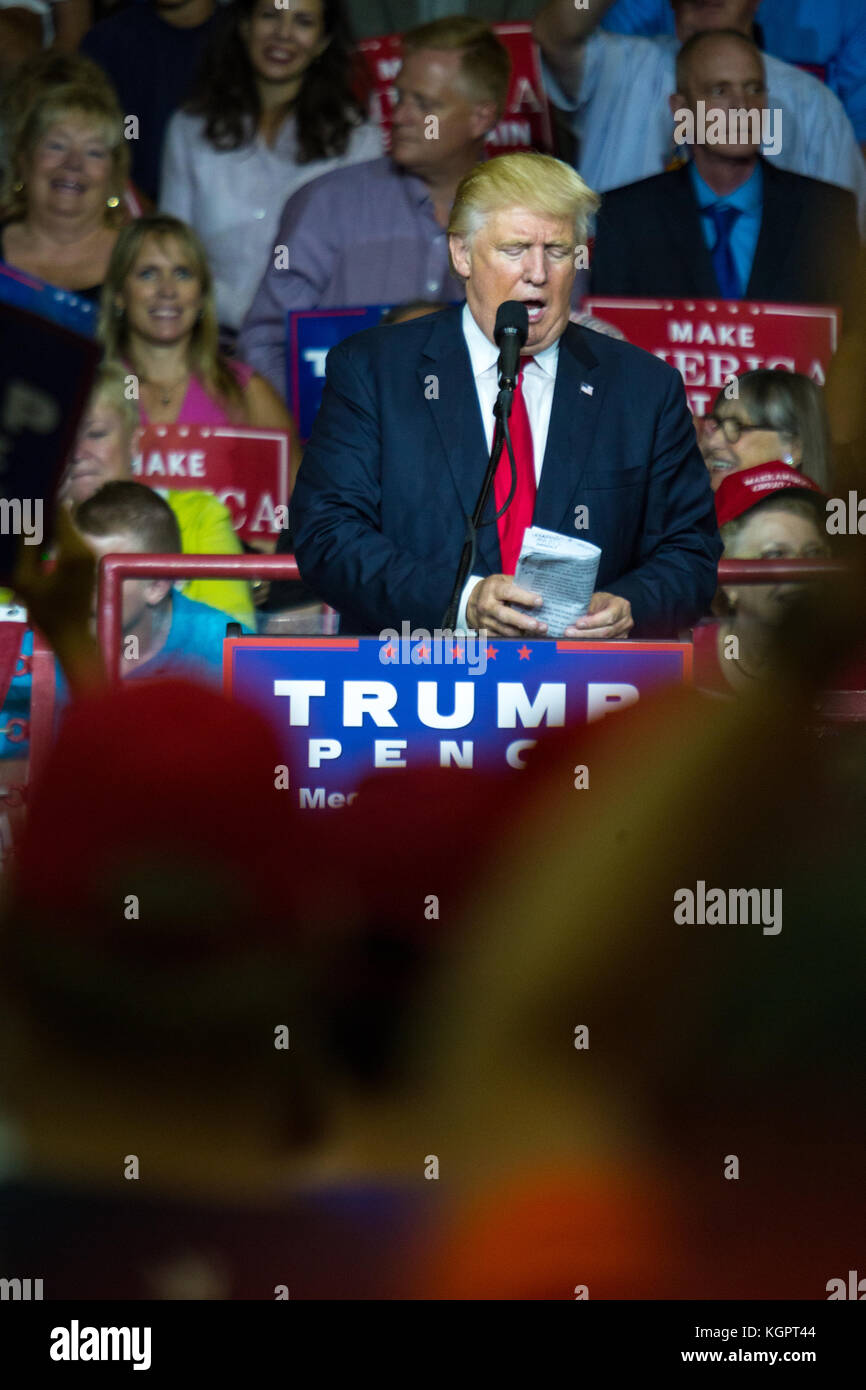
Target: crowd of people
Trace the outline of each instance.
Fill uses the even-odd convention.
[[[804,70],[816,55],[798,50],[799,13],[785,26],[771,0],[603,4],[582,8],[557,0],[536,7],[422,3],[401,7],[402,52],[389,133],[372,114],[372,74],[356,41],[394,20],[385,7],[334,0],[300,0],[285,9],[269,0],[134,3],[89,15],[76,52],[46,11],[68,9],[69,0],[45,10],[44,49],[10,64],[0,94],[4,178],[0,254],[6,265],[98,303],[106,368],[135,381],[139,425],[232,423],[288,432],[294,482],[303,455],[296,424],[286,404],[286,316],[290,311],[392,304],[392,315],[435,313],[466,299],[467,277],[454,261],[452,212],[458,187],[490,152],[486,141],[505,112],[512,62],[489,23],[517,19],[533,22],[547,97],[557,115],[558,141],[602,205],[588,204],[589,275],[574,275],[570,317],[617,337],[620,331],[580,313],[584,294],[758,299],[775,303],[827,304],[841,309],[843,338],[857,312],[857,271],[866,187],[856,81],[863,29],[826,8],[819,24],[805,0],[803,22],[815,23],[821,75]],[[695,428],[714,489],[727,470],[775,461],[800,470],[828,495],[833,486],[830,431],[819,387],[797,374],[749,371]],[[778,149],[763,126],[710,143],[673,144],[674,121],[704,104],[728,112],[742,106],[779,121]],[[184,550],[240,549],[212,504],[189,497],[181,531]],[[279,585],[271,603],[327,596],[304,587]],[[251,625],[253,610],[236,596],[223,610]],[[77,451],[94,452],[91,409]],[[286,529],[277,549],[292,550],[295,535]],[[114,463],[107,477],[129,476]]]
[[[410,915],[378,897],[389,811],[378,818],[375,844],[355,811],[335,841],[320,840],[251,779],[279,761],[263,727],[244,724],[213,692],[145,681],[181,677],[220,686],[226,622],[256,633],[285,605],[330,604],[348,636],[442,623],[495,427],[497,307],[515,298],[527,307],[528,333],[514,390],[512,475],[503,461],[455,608],[457,629],[527,639],[548,633],[514,574],[525,525],[581,534],[602,549],[595,592],[563,636],[585,640],[692,639],[701,717],[672,700],[662,721],[681,722],[680,813],[661,837],[671,855],[688,819],[687,753],[721,777],[702,717],[743,729],[755,768],[781,779],[810,682],[847,680],[866,635],[848,600],[802,582],[719,583],[718,561],[850,559],[826,526],[828,500],[861,485],[862,393],[866,365],[866,0],[450,0],[22,0],[0,7],[0,265],[96,304],[101,362],[60,480],[56,530],[45,555],[24,554],[7,602],[24,608],[58,654],[60,703],[74,699],[26,835],[0,950],[13,985],[10,1110],[34,1143],[33,1171],[0,1187],[0,1253],[44,1262],[62,1287],[89,1297],[268,1297],[285,1282],[314,1297],[554,1297],[578,1241],[608,1297],[769,1296],[785,1259],[736,1284],[744,1247],[733,1241],[714,1273],[688,1231],[704,1199],[713,1229],[725,1229],[725,1201],[667,1180],[641,1256],[617,1223],[620,1202],[644,1214],[656,1129],[675,1110],[674,1135],[688,1133],[689,1104],[648,1060],[601,1098],[558,1075],[546,1030],[531,1023],[540,998],[559,1008],[554,966],[538,949],[538,999],[511,978],[530,1055],[555,1078],[533,1098],[529,1072],[506,1079],[504,1061],[480,1132],[496,1135],[516,1097],[559,1135],[553,1162],[515,1142],[502,1210],[520,1214],[531,1190],[549,1194],[523,1225],[503,1218],[477,1178],[480,1144],[464,1108],[493,1051],[468,997],[498,949],[511,960],[505,897],[476,958],[404,931]],[[289,442],[291,510],[274,548],[297,556],[302,582],[257,591],[237,580],[128,579],[123,585],[121,673],[132,686],[108,695],[95,637],[95,567],[105,554],[241,554],[250,548],[215,495],[137,481],[134,464],[143,429],[172,425],[284,433]],[[692,416],[680,374],[584,307],[589,295],[823,306],[838,310],[839,364],[829,376],[764,367],[733,373],[703,416]],[[142,1146],[180,1122],[178,1143],[159,1152],[151,1214],[131,1213],[102,1184],[100,1142],[65,1140],[71,1105],[82,1110],[101,1052],[121,1036],[127,1007],[143,1020],[140,1040],[117,1053],[149,1098],[138,1119]],[[287,395],[289,312],[384,307],[381,324],[330,349],[324,395],[310,438],[302,440]],[[493,779],[481,779],[420,828],[405,882],[474,836],[490,856],[497,826],[514,852],[533,822]],[[490,138],[507,112],[513,64],[495,23],[531,24],[555,148],[497,155]],[[97,867],[71,901],[38,881],[39,850],[75,799],[78,764],[96,779]],[[420,1200],[398,1119],[413,1082],[425,1096],[408,1111],[413,1137],[429,1112],[458,1137],[465,1188],[457,1205]],[[170,847],[153,958],[117,953],[104,877],[122,883],[132,836],[146,885]],[[281,984],[308,1034],[308,1073],[290,1084],[258,1067],[254,1039],[272,1017]],[[609,1187],[590,1138],[566,1117],[575,1096],[607,1144],[632,1084],[648,1086],[629,1164]],[[128,739],[154,824],[164,795],[183,808],[152,838],[143,817],[114,841],[108,828]],[[288,906],[260,887],[242,945],[232,936],[240,906],[227,866],[267,877],[290,836],[299,869]],[[428,1021],[451,985],[463,1002],[428,1074],[416,1059],[415,998]],[[387,129],[361,39],[402,34]],[[26,720],[33,638],[26,624],[2,719]],[[56,1202],[70,1228],[96,1221],[98,1253],[72,1259],[49,1234]],[[53,1081],[33,1022],[57,1002],[65,1070]],[[593,1002],[619,1019],[607,967],[568,948],[560,959],[588,972]],[[250,820],[238,842],[211,832],[209,799],[236,797]],[[749,858],[731,787],[718,793],[719,844]],[[202,767],[227,741],[252,763],[225,787]],[[243,1130],[220,1175],[206,1152],[237,1109]],[[107,1081],[118,1145],[134,1123],[119,1070]],[[637,907],[624,891],[610,961],[637,940]],[[186,919],[190,886],[202,883],[215,956]],[[377,1034],[367,1076],[357,1075],[348,1036],[356,1024]],[[778,1297],[812,1297],[808,1261],[794,1258]],[[749,704],[782,685],[794,691],[774,744],[770,706]],[[177,1228],[203,1255],[191,1271],[166,1266]],[[68,975],[55,914],[74,918],[83,938]],[[593,1246],[585,1210],[612,1226],[619,1265]],[[298,1233],[324,1244],[320,1262],[280,1261]],[[698,132],[709,107],[729,122],[718,139],[676,137],[678,124]],[[404,841],[406,804],[433,789],[406,777],[392,833]],[[607,863],[586,861],[586,887],[602,912]],[[104,1233],[117,1224],[136,1257],[124,1272]],[[534,1269],[531,1231],[566,1230]],[[556,796],[552,761],[540,762],[533,797]],[[185,1121],[181,1055],[196,1078],[196,1104]],[[569,1162],[582,1173],[583,1206],[561,1186]],[[769,1166],[772,1148],[751,1111],[745,1126]],[[454,916],[468,932],[477,903],[462,889]],[[700,1061],[689,1084],[717,1084],[724,1071]],[[792,1050],[780,1045],[791,1095],[801,1078]],[[352,921],[324,950],[313,927]],[[621,772],[611,745],[597,732],[600,764]],[[192,1174],[204,1174],[198,1206],[182,1206]],[[467,1095],[447,1095],[454,1066],[465,1067]],[[651,757],[655,729],[638,721],[636,743]],[[802,807],[819,774],[784,792]],[[173,864],[192,824],[193,865]],[[185,1024],[167,1016],[187,996],[197,1001]],[[777,852],[779,874],[798,875],[795,854]],[[816,1199],[806,1216],[818,1232],[826,1213]],[[664,1256],[666,1220],[682,1259]],[[23,751],[3,730],[0,757]],[[197,1027],[216,1043],[188,1050]],[[425,1249],[424,1278],[405,1253]],[[343,877],[317,897],[337,860]],[[613,801],[601,819],[619,837]],[[633,830],[651,836],[648,805]],[[395,1082],[401,1046],[414,1058]],[[250,1272],[266,1227],[264,1266]],[[661,1012],[677,1002],[668,980]]]

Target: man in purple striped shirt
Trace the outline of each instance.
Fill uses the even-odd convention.
[[[275,252],[245,319],[239,339],[239,356],[285,393],[285,326],[287,311],[384,303],[397,304],[419,299],[443,301],[464,299],[463,284],[450,273],[446,227],[456,188],[463,176],[484,156],[486,136],[503,114],[510,76],[510,58],[489,27],[477,20],[456,16],[419,27],[404,36],[404,61],[397,79],[391,156],[333,171],[304,186],[286,202],[277,234]]]

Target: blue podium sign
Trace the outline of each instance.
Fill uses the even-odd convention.
[[[362,781],[376,770],[429,765],[518,771],[545,730],[593,722],[664,687],[691,682],[692,648],[688,643],[650,642],[591,643],[543,640],[492,639],[480,646],[475,637],[433,641],[415,633],[389,642],[378,638],[226,639],[224,654],[225,681],[229,695],[262,711],[279,733],[291,788],[303,809],[335,808],[353,800]]]
[[[0,302],[25,310],[89,338],[95,338],[98,318],[98,309],[95,304],[71,291],[65,290],[6,265],[0,265]]]

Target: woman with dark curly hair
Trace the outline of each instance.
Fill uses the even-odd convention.
[[[221,14],[191,101],[169,123],[163,157],[159,207],[194,226],[205,245],[214,274],[219,322],[228,329],[238,329],[274,250],[274,237],[284,202],[301,185],[339,165],[379,158],[383,152],[382,132],[365,122],[362,80],[353,49],[344,0],[293,0],[289,8],[278,7],[276,0],[233,0]]]

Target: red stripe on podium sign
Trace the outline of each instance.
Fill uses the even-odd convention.
[[[279,534],[283,524],[278,508],[289,504],[289,444],[285,432],[175,424],[146,426],[140,433],[138,451],[133,461],[134,478],[155,488],[180,491],[199,490],[212,493],[229,508],[235,530],[241,538],[251,543]]]
[[[692,414],[707,414],[720,390],[730,383],[731,378],[761,367],[801,372],[823,386],[831,359],[836,349],[841,316],[838,308],[741,301],[655,299],[588,297],[581,308],[619,328],[632,343],[660,357],[681,372]]]

